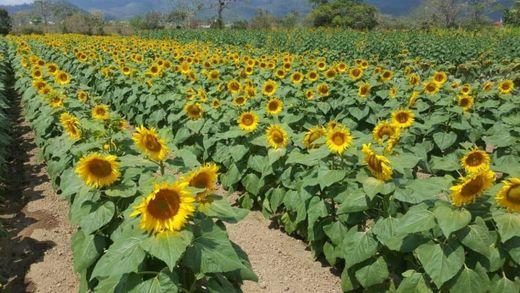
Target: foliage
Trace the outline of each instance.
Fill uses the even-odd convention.
[[[0,201],[3,201],[3,189],[5,181],[5,176],[7,171],[7,165],[10,146],[12,142],[10,134],[10,122],[7,115],[9,110],[10,103],[7,91],[7,85],[10,72],[9,73],[8,59],[6,58],[7,48],[7,43],[3,37],[0,41]],[[3,228],[1,221],[0,222],[0,237],[4,237],[6,233]]]
[[[25,89],[24,100],[42,145],[52,178],[56,178],[64,197],[72,200],[72,218],[80,224],[83,235],[77,236],[85,255],[101,256],[97,247],[109,248],[91,270],[81,271],[97,290],[141,281],[140,287],[166,282],[190,287],[183,274],[172,274],[171,267],[178,254],[157,252],[172,243],[142,243],[141,235],[127,234],[133,221],[125,215],[136,194],[149,194],[148,178],[162,168],[140,157],[124,134],[113,140],[122,168],[122,183],[97,193],[84,186],[69,168],[88,149],[102,149],[103,122],[91,122],[84,106],[71,93],[65,107],[79,114],[82,131],[102,133],[72,147],[62,147],[72,143],[53,124],[54,112],[31,85],[37,60],[30,61],[32,53],[69,71],[76,85],[82,84],[96,102],[108,104],[132,124],[156,127],[161,136],[171,138],[168,147],[175,157],[167,166],[180,174],[211,161],[217,163],[222,173],[220,183],[228,192],[240,192],[239,205],[260,210],[289,234],[305,240],[316,258],[322,258],[342,272],[342,290],[399,291],[517,291],[520,286],[518,250],[520,213],[514,202],[519,190],[506,188],[519,177],[520,133],[518,96],[520,59],[511,42],[518,41],[518,30],[504,30],[494,34],[447,31],[402,34],[378,32],[358,33],[334,30],[279,32],[214,31],[209,34],[181,30],[151,34],[157,38],[61,36],[11,38],[11,54],[15,57],[19,88]],[[231,208],[224,200],[214,200],[215,207],[194,217],[192,244],[177,268],[191,276],[196,269],[216,292],[227,291],[227,284],[253,277],[242,252],[227,240],[221,225],[207,219],[212,217],[231,222],[238,220],[244,211]],[[210,253],[212,262],[198,262],[208,256],[206,246],[218,247],[219,254]],[[136,264],[143,275],[153,266],[154,277],[135,276]],[[77,265],[82,270],[92,264],[88,257]],[[124,266],[109,265],[119,259]]]
[[[5,9],[0,9],[0,34],[4,35],[8,34],[11,30],[12,26],[12,22],[10,17],[8,13]]]
[[[376,7],[368,4],[360,3],[360,1],[342,0],[336,0],[319,5],[312,10],[309,16],[312,20],[315,27],[319,27],[323,26],[360,29],[372,29],[377,25],[376,18],[377,11]]]
[[[504,14],[504,23],[508,25],[515,26],[520,26],[520,1],[517,0],[510,9],[507,9]]]

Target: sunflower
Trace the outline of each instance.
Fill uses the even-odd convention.
[[[286,75],[287,74],[285,70],[282,68],[281,68],[277,70],[275,74],[276,77],[280,79],[283,79]]]
[[[482,87],[484,91],[486,91],[487,92],[492,90],[493,88],[493,83],[489,81],[488,81],[484,83]]]
[[[337,73],[335,69],[335,68],[331,67],[333,68],[328,69],[325,73],[325,77],[328,79],[334,79],[336,77]]]
[[[88,97],[88,93],[82,90],[79,90],[77,93],[77,97],[80,102],[85,103],[87,101]]]
[[[120,176],[119,165],[117,161],[117,156],[109,155],[104,156],[98,153],[92,153],[81,158],[75,170],[77,174],[81,177],[87,186],[96,188],[100,188],[111,185],[118,180]]]
[[[62,71],[58,71],[55,76],[56,80],[57,83],[61,85],[66,85],[70,83],[70,78],[68,74],[66,72]]]
[[[60,115],[60,122],[70,138],[73,140],[79,140],[81,137],[81,131],[79,128],[79,119],[76,117],[67,112],[65,112]]]
[[[408,105],[410,106],[414,106],[416,104],[417,100],[418,97],[420,93],[417,91],[413,91],[408,101]]]
[[[337,126],[327,132],[327,145],[330,151],[337,154],[341,155],[346,149],[350,147],[353,139],[348,128],[341,126]]]
[[[490,158],[488,154],[484,151],[478,149],[478,148],[474,148],[464,155],[464,157],[460,161],[461,166],[469,173],[473,173],[477,172],[481,170],[485,170],[489,169],[490,162]]]
[[[358,94],[359,96],[364,98],[367,97],[370,92],[371,87],[369,83],[367,82],[363,82],[365,83],[360,84],[358,90]]]
[[[312,82],[317,81],[319,77],[319,73],[315,71],[311,71],[307,73],[307,79],[308,79]]]
[[[477,197],[481,196],[485,191],[491,187],[495,179],[495,175],[492,171],[488,170],[481,170],[477,172],[469,174],[469,175],[460,179],[461,183],[450,188],[451,192],[451,201],[454,206],[461,206],[469,203],[473,203]]]
[[[338,122],[334,120],[330,120],[327,124],[327,129],[330,130],[331,130],[337,127],[338,126],[340,126],[340,122],[339,124]]]
[[[436,83],[432,81],[428,82],[424,85],[424,92],[430,95],[434,95],[438,93],[440,89],[440,86]]]
[[[241,84],[236,80],[230,80],[227,84],[227,88],[230,93],[233,94],[239,94],[241,91]]]
[[[161,161],[166,159],[168,155],[168,148],[165,141],[158,136],[155,128],[148,129],[141,125],[142,126],[137,127],[134,133],[132,138],[136,144],[137,148],[141,151],[152,160],[157,161]]]
[[[395,110],[391,115],[392,117],[392,122],[400,128],[407,128],[411,126],[414,122],[415,116],[411,110],[405,109]]]
[[[313,90],[311,89],[309,89],[305,91],[305,96],[307,100],[312,100],[314,99],[314,95],[315,95]]]
[[[217,70],[211,70],[207,75],[207,76],[209,80],[214,81],[218,79],[219,79],[220,75],[220,72]]]
[[[52,108],[59,108],[63,106],[64,101],[63,97],[57,94],[51,96],[49,103]]]
[[[448,78],[448,74],[447,76],[446,72],[440,71],[436,72],[435,72],[432,79],[433,81],[434,82],[440,86],[442,86],[445,82],[446,84],[446,82]]]
[[[385,70],[381,73],[380,77],[382,81],[389,81],[393,78],[394,74],[394,72],[390,70]]]
[[[246,112],[241,114],[237,121],[241,129],[248,132],[254,131],[257,128],[259,120],[258,116],[253,112]]]
[[[462,95],[469,95],[471,93],[472,89],[471,85],[467,84],[464,84],[461,89],[460,91]]]
[[[153,77],[157,77],[161,75],[162,69],[162,67],[157,64],[152,64],[154,65],[151,65],[147,72],[147,74]]]
[[[384,156],[376,154],[372,149],[370,144],[362,144],[362,151],[364,155],[364,160],[369,170],[374,177],[380,180],[385,181],[392,179],[392,170],[389,159]]]
[[[278,84],[274,81],[273,80],[269,80],[263,83],[262,92],[265,96],[269,97],[272,97],[276,92],[278,88]]]
[[[212,108],[216,109],[220,108],[220,104],[221,105],[219,100],[215,98],[216,99],[213,99],[211,104]]]
[[[134,211],[129,216],[134,217],[140,215],[142,216],[139,227],[144,230],[151,232],[155,234],[168,231],[174,232],[181,230],[183,226],[187,223],[189,218],[195,211],[195,199],[191,194],[187,188],[189,183],[184,181],[179,181],[172,184],[164,183],[155,185],[153,191],[137,205],[133,207]]]
[[[280,125],[275,124],[269,126],[266,131],[267,140],[270,146],[275,149],[281,148],[285,147],[288,143],[288,136],[286,132]]]
[[[398,139],[400,135],[400,130],[398,126],[393,123],[391,123],[388,121],[380,121],[375,127],[373,131],[373,136],[374,140],[380,144],[382,144],[386,140]]]
[[[317,140],[322,137],[326,135],[327,132],[325,128],[321,126],[317,126],[312,128],[307,131],[304,137],[303,144],[306,149],[311,149],[316,148],[320,145],[313,143]]]
[[[335,66],[337,67],[335,67],[338,72],[342,73],[346,71],[347,69],[348,71],[348,65],[346,63],[342,62],[339,63]]]
[[[499,83],[499,93],[502,94],[507,94],[511,93],[514,89],[514,84],[512,80],[506,80]]]
[[[93,118],[97,120],[108,120],[110,117],[109,112],[109,108],[107,105],[103,104],[95,105],[91,112],[92,118]]]
[[[267,112],[271,115],[278,115],[283,109],[283,103],[280,99],[276,98],[271,98],[267,103],[266,108]]]
[[[201,104],[199,103],[189,103],[185,105],[184,110],[189,118],[193,120],[197,120],[201,118],[202,118],[204,110],[203,109]]]
[[[43,78],[43,74],[41,70],[39,68],[35,68],[34,70],[33,68],[31,75],[33,79],[41,79]]]
[[[49,63],[45,66],[47,67],[47,71],[52,75],[54,75],[59,69],[57,65],[53,63]]]
[[[184,180],[188,183],[189,186],[199,189],[205,189],[197,194],[196,197],[197,202],[202,203],[208,202],[206,198],[209,193],[215,190],[217,183],[218,177],[218,173],[219,169],[217,165],[213,163],[209,163],[200,167],[195,170],[191,171]]]
[[[495,197],[497,204],[508,209],[510,211],[520,212],[520,178],[511,178],[502,182],[504,185],[498,192]]]
[[[363,75],[363,69],[359,68],[355,67],[357,68],[352,68],[349,72],[349,76],[353,81],[360,79]]]
[[[474,103],[474,98],[471,96],[465,95],[461,95],[459,96],[458,97],[458,105],[464,110],[462,111],[468,112],[472,107]]]
[[[411,73],[408,79],[409,84],[412,85],[418,85],[420,83],[421,79],[419,75],[414,73],[412,75]]]
[[[291,82],[296,85],[299,84],[301,84],[304,78],[303,74],[302,73],[297,71],[298,72],[294,72],[291,76]]]
[[[329,96],[330,92],[330,89],[327,83],[322,83],[317,86],[316,90],[320,96],[325,97]]]

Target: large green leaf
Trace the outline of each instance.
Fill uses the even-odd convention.
[[[72,238],[71,248],[72,246],[74,268],[77,273],[86,269],[97,260],[97,259],[102,253],[105,246],[105,238],[99,235],[93,235],[85,234],[81,229],[74,234]]]
[[[407,213],[398,219],[397,232],[401,234],[407,234],[425,231],[432,229],[435,225],[435,217],[433,213],[429,210],[427,204],[420,204],[410,208]]]
[[[455,143],[457,139],[457,135],[455,133],[451,132],[438,132],[433,135],[433,139],[436,145],[443,151],[450,147],[451,146]]]
[[[374,285],[382,283],[389,277],[389,273],[386,261],[381,257],[379,258],[356,271],[355,274],[356,278],[363,287],[367,288]]]
[[[481,270],[473,270],[465,266],[462,270],[454,280],[453,284],[450,287],[450,292],[461,293],[471,292],[480,293],[489,292],[489,279],[486,273]]]
[[[425,179],[417,179],[409,182],[403,187],[405,188],[396,189],[394,196],[397,200],[414,204],[429,200],[433,200],[445,194],[449,186],[448,185],[452,179],[449,177],[433,177]]]
[[[501,237],[501,241],[504,243],[505,242],[513,237],[520,237],[520,213],[509,213],[501,211],[502,212],[497,212],[493,213],[493,217],[496,223],[499,233]]]
[[[174,272],[169,272],[165,269],[156,275],[156,276],[141,283],[128,293],[174,293],[178,292],[179,288],[179,279],[178,275]]]
[[[470,223],[471,219],[471,214],[467,209],[462,209],[454,208],[450,206],[443,205],[435,208],[433,212],[438,224],[442,231],[445,237],[448,238],[451,233],[459,230],[465,227]]]
[[[419,246],[416,250],[417,256],[424,269],[439,289],[445,282],[446,282],[455,276],[460,270],[463,265],[465,260],[463,247],[454,243],[442,244],[436,244],[431,242]]]
[[[102,227],[109,222],[113,218],[115,211],[115,205],[112,201],[107,201],[101,204],[95,203],[88,204],[87,206],[90,207],[90,213],[84,217],[79,224],[85,233],[89,234],[97,230]]]
[[[413,271],[408,271],[403,274],[404,278],[399,285],[397,289],[397,293],[428,293],[433,292],[428,286],[423,275],[423,274]]]
[[[365,232],[357,232],[350,237],[344,239],[342,247],[346,267],[350,267],[365,260],[370,258],[375,255],[378,249],[378,242],[374,238],[371,233]]]
[[[178,232],[167,232],[156,235],[153,235],[149,237],[140,244],[142,248],[153,256],[165,262],[170,270],[173,270],[177,263],[186,250],[187,247],[191,244],[193,237],[191,230],[185,228]]]

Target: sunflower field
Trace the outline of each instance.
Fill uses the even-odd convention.
[[[4,189],[3,183],[5,182],[5,176],[7,171],[8,149],[12,141],[10,135],[9,126],[8,111],[10,107],[10,102],[7,95],[7,80],[9,75],[7,61],[7,44],[4,39],[0,39],[0,200],[2,202]],[[3,237],[5,233],[1,221],[0,222],[0,237]]]
[[[315,256],[341,272],[342,290],[398,291],[515,292],[520,290],[520,66],[519,33],[511,30],[491,35],[452,31],[419,34],[361,33],[329,31],[259,32],[199,32],[178,30],[131,37],[98,37],[74,35],[9,36],[9,55],[16,77],[16,84],[57,192],[71,204],[70,221],[80,227],[73,239],[74,267],[81,277],[81,291],[108,292],[236,292],[244,280],[257,280],[245,252],[229,240],[223,221],[233,224],[245,217],[248,209],[258,209],[287,233],[304,240]],[[229,203],[226,195],[239,193],[238,207]]]

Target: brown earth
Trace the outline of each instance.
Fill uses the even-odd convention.
[[[0,283],[5,285],[0,288],[0,292],[77,292],[79,287],[77,276],[73,273],[72,256],[70,245],[71,237],[75,229],[68,222],[68,205],[55,194],[45,170],[45,166],[37,159],[38,149],[34,143],[34,135],[22,117],[20,105],[16,105],[12,114],[14,143],[12,150],[13,158],[9,165],[10,173],[5,199],[0,200],[0,219],[8,232],[8,238],[0,238]],[[271,222],[263,217],[260,212],[252,212],[240,223],[227,226],[231,240],[238,244],[248,255],[254,270],[260,279],[258,283],[246,282],[242,288],[245,293],[310,292],[341,292],[340,278],[331,272],[331,268],[322,266],[320,262],[314,261],[311,252],[306,249],[305,243],[289,236],[277,229],[270,228]]]

